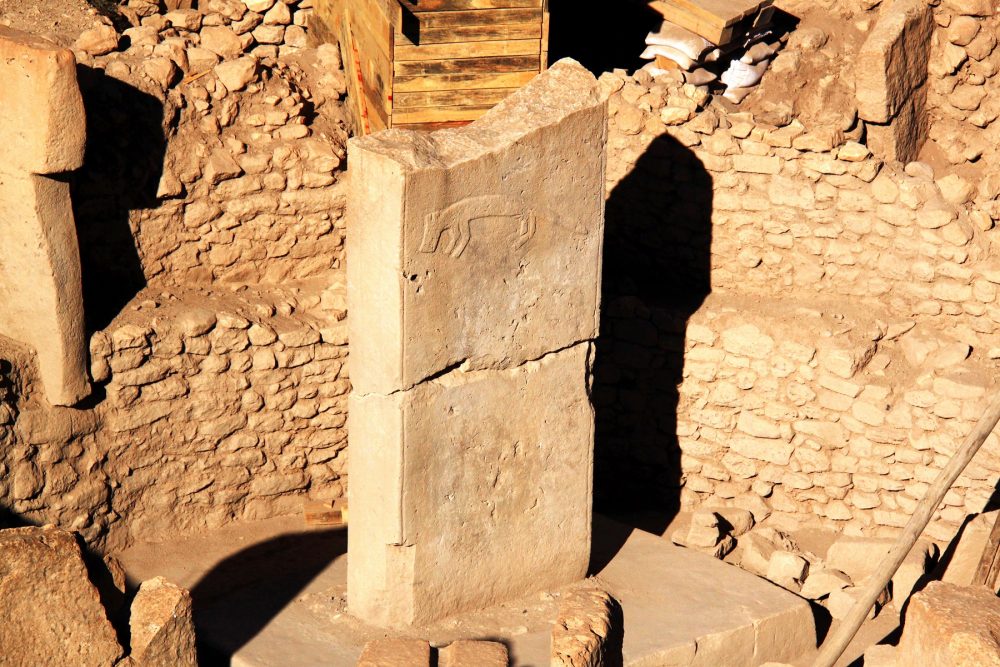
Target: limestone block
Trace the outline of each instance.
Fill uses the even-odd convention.
[[[604,199],[606,104],[600,97],[595,78],[573,61],[562,61],[468,127],[429,134],[395,130],[351,141],[349,149],[352,173],[348,228],[348,287],[351,301],[372,307],[351,307],[352,381],[359,394],[407,389],[427,378],[460,365],[469,370],[510,367],[597,336]]]
[[[370,622],[388,626],[417,623],[580,579],[587,570],[590,539],[593,412],[587,390],[589,343],[583,343],[507,371],[452,371],[411,389],[386,395],[353,393],[349,405],[351,498],[352,530],[349,534],[348,595],[350,612]]]
[[[552,628],[550,667],[601,667],[606,664],[614,664],[612,655],[613,647],[607,646],[613,634],[621,635],[623,628],[613,628],[616,601],[604,591],[594,588],[585,588],[568,592],[560,605],[558,616]]]
[[[971,585],[975,576],[992,527],[996,521],[1000,510],[980,514],[974,517],[963,527],[961,532],[956,538],[951,554],[941,578],[944,582],[961,586]]]
[[[420,640],[392,639],[369,641],[365,646],[356,667],[430,667],[431,663],[430,646],[428,642]]]
[[[129,623],[130,627],[131,657],[137,667],[198,667],[195,641],[195,634],[192,616],[192,602],[190,593],[160,576],[142,583],[131,606]]]
[[[913,596],[907,609],[904,627],[897,654],[898,664],[926,667],[981,667],[1000,666],[1000,599],[985,587],[963,587],[941,582],[931,582],[925,589]]]
[[[870,122],[866,124],[867,142],[874,155],[884,160],[896,161],[905,164],[917,158],[921,149],[927,138],[929,130],[929,120],[926,105],[927,87],[925,85],[916,90],[908,99],[903,102],[897,115],[887,124],[878,124]]]
[[[439,650],[438,661],[438,667],[507,667],[509,663],[508,648],[500,642],[484,641],[459,640]]]
[[[73,405],[89,394],[86,359],[87,347],[84,325],[80,259],[70,200],[69,184],[65,180],[8,171],[0,159],[0,219],[4,223],[5,235],[0,252],[0,332],[35,349],[40,376],[48,402],[54,405]]]
[[[10,171],[24,171],[35,174],[51,174],[74,170],[82,165],[86,137],[84,108],[76,77],[76,63],[72,52],[41,38],[0,25],[0,97],[3,101],[3,112],[0,116],[0,164]]]
[[[856,87],[859,114],[864,120],[879,123],[887,123],[898,115],[907,100],[926,81],[929,57],[930,41],[934,26],[931,9],[924,0],[900,0],[884,10],[855,59]]]
[[[0,530],[0,619],[0,663],[12,658],[15,665],[113,665],[122,653],[113,628],[108,620],[97,590],[90,582],[78,545],[72,534],[51,527]]]

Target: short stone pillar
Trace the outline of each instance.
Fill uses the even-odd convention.
[[[899,0],[884,9],[861,49],[855,61],[857,102],[859,116],[866,121],[868,144],[874,155],[885,160],[907,163],[916,159],[927,137],[929,126],[926,107],[928,67],[934,23],[931,8],[925,0]]]
[[[0,333],[34,349],[45,396],[52,405],[72,405],[89,394],[86,366],[87,352],[84,327],[80,258],[67,178],[59,175],[82,166],[85,146],[85,120],[83,103],[76,79],[76,63],[72,52],[36,37],[0,26],[0,227],[3,231],[0,253]]]
[[[588,395],[594,340],[598,332],[606,149],[607,106],[592,75],[573,61],[562,61],[470,126],[427,134],[395,129],[351,142],[347,258],[352,392],[349,409],[351,522],[348,562],[348,610],[364,620],[386,627],[420,623],[576,580],[586,573],[590,547],[594,416]]]

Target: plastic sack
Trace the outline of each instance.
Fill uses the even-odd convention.
[[[653,46],[668,46],[682,53],[692,60],[698,60],[703,53],[713,46],[709,41],[694,33],[665,20],[658,32],[648,34],[646,38],[646,44]]]
[[[776,47],[762,42],[758,42],[747,49],[746,53],[739,60],[746,64],[756,64],[762,61],[771,59],[777,51]]]

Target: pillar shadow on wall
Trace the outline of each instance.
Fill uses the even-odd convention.
[[[607,201],[603,274],[601,330],[597,345],[592,399],[596,410],[594,510],[660,535],[679,511],[682,480],[677,426],[678,388],[683,376],[686,323],[711,291],[710,270],[712,195],[712,178],[695,154],[668,134],[655,138],[630,172],[612,190]],[[618,550],[629,532],[616,536],[601,535],[592,558],[591,571],[596,574]]]
[[[166,148],[164,129],[164,105],[160,100],[106,74],[101,70],[79,65],[78,76],[87,118],[87,142],[84,166],[72,175],[71,190],[81,256],[85,312],[88,332],[104,328],[145,285],[145,278],[129,219],[129,211],[158,206],[157,194]]]
[[[648,0],[616,0],[610,3],[605,0],[549,0],[550,22],[549,45],[550,63],[564,57],[572,57],[592,72],[598,73],[624,67],[630,71],[640,68],[646,62],[639,58],[645,44],[645,37],[649,32],[658,30],[664,18],[648,6]]]
[[[312,581],[338,558],[347,553],[347,529],[339,528],[311,530],[281,535],[253,545],[226,558],[204,575],[191,589],[194,619],[199,641],[199,667],[229,666],[232,656],[252,639],[285,607],[297,598]],[[206,629],[210,630],[212,642],[206,642]]]

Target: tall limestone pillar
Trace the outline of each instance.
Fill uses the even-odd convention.
[[[73,53],[39,38],[0,26],[0,267],[0,334],[25,344],[36,352],[39,375],[49,404],[71,406],[89,394],[79,251],[71,206],[69,184],[64,174],[82,166],[85,146],[85,120],[83,103],[76,77],[76,64]]]
[[[390,627],[420,623],[576,580],[585,575],[590,549],[594,416],[588,395],[594,340],[598,333],[604,203],[607,109],[593,76],[573,61],[561,61],[471,126],[428,134],[394,130],[351,141],[349,154],[351,172],[347,253],[352,392],[349,411],[351,524],[348,559],[348,610],[366,621]]]

